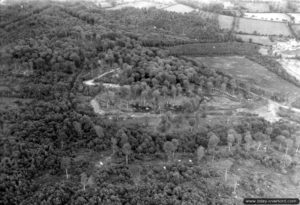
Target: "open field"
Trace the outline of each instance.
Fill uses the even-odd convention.
[[[173,5],[169,7],[163,9],[166,11],[181,13],[186,13],[190,12],[195,11],[195,9],[191,7],[185,5],[179,4],[175,4],[177,5]]]
[[[222,15],[218,15],[218,19],[219,25],[221,29],[226,29],[231,30],[232,28],[233,23],[234,19],[234,17],[230,16]]]
[[[288,14],[294,17],[294,23],[299,24],[300,22],[300,13],[290,13]]]
[[[275,35],[292,36],[292,35],[288,27],[287,23],[277,22],[265,21],[252,19],[242,18],[237,18],[237,24],[236,24],[234,29],[236,32],[240,32],[250,34],[254,34],[254,33],[262,35]]]
[[[116,10],[128,7],[141,8],[149,8],[153,7],[167,11],[179,13],[186,13],[190,12],[195,11],[195,9],[189,6],[184,5],[170,2],[166,2],[162,1],[162,3],[154,2],[141,1],[138,1],[134,2],[130,2],[122,4],[120,4],[112,8],[107,9],[110,10]]]
[[[291,21],[291,18],[287,15],[283,13],[245,13],[244,17],[247,18],[249,18],[261,20],[275,21],[282,22],[287,22]]]
[[[162,4],[154,2],[140,1],[136,1],[138,2],[133,2],[121,4],[116,6],[117,7],[110,8],[107,10],[116,10],[128,7],[141,8],[148,8],[152,7],[159,8],[159,9],[167,6],[169,5],[163,4]]]
[[[270,8],[268,4],[266,3],[252,2],[254,3],[250,2],[245,3],[247,2],[243,3],[240,3],[240,5],[247,9],[248,12],[269,12],[270,10]]]
[[[279,77],[262,66],[243,57],[235,56],[224,56],[220,57],[199,57],[193,58],[213,68],[230,74],[238,79],[242,81],[246,81],[252,85],[261,87],[265,90],[272,92],[278,92],[287,94],[291,96],[296,96],[300,95],[300,89],[294,85],[283,79]]]
[[[258,51],[258,46],[253,44],[245,43],[232,42],[228,43],[208,43],[188,44],[171,47],[169,48],[171,56],[172,55],[205,55],[209,56],[218,55],[243,55],[252,54]]]
[[[236,18],[236,22],[234,26],[234,31],[246,34],[270,35],[277,35],[290,36],[292,35],[288,27],[287,23],[283,22],[279,22],[262,20],[246,18]],[[230,16],[222,15],[218,15],[218,20],[220,28],[223,29],[231,30],[234,23],[234,17]]]
[[[270,46],[274,44],[270,39],[268,36],[264,36],[252,35],[248,35],[239,34],[235,35],[239,38],[241,38],[244,42],[248,42],[252,41],[252,43],[255,43],[263,45]]]

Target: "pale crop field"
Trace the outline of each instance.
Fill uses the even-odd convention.
[[[191,7],[180,4],[176,4],[178,5],[169,6],[171,7],[164,8],[164,10],[172,12],[183,13],[188,13],[196,10]]]
[[[270,10],[269,5],[267,3],[263,3],[255,2],[253,3],[250,2],[246,3],[241,3],[242,6],[246,8],[249,12],[269,12]]]
[[[275,21],[282,22],[287,22],[291,21],[290,17],[287,15],[283,13],[245,13],[245,16],[243,17],[249,18],[261,20]]]
[[[278,22],[267,21],[257,20],[244,18],[240,18],[239,17],[238,22],[235,26],[235,30],[236,32],[240,32],[248,34],[255,34],[255,32],[259,35],[275,35],[292,36],[292,35],[286,23]]]
[[[115,7],[108,9],[109,10],[116,10],[128,7],[141,8],[148,8],[152,7],[159,8],[159,9],[167,6],[164,4],[157,3],[153,2],[141,1],[137,1],[139,2],[132,2],[118,5]]]

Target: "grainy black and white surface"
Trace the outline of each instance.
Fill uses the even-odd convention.
[[[300,0],[257,1],[153,0],[102,0],[70,1],[0,0],[0,204],[7,205],[176,205],[243,204],[245,198],[300,198],[299,150],[300,140],[300,41]]]

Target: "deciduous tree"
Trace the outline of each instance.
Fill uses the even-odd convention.
[[[61,168],[64,169],[65,169],[66,177],[68,180],[69,178],[68,169],[70,169],[71,163],[71,158],[67,157],[63,157],[61,161]]]
[[[236,132],[232,129],[229,129],[227,133],[227,142],[229,150],[230,152],[230,149],[232,146],[235,140],[235,136]]]
[[[197,154],[197,158],[199,164],[201,160],[204,156],[205,154],[205,148],[203,146],[199,146],[196,152]]]
[[[128,157],[131,153],[132,152],[131,147],[132,146],[128,143],[125,143],[122,148],[122,152],[125,154],[126,164],[127,166],[128,164]]]
[[[86,189],[86,187],[88,183],[88,178],[86,173],[84,171],[81,175],[81,183],[83,187],[84,192]]]
[[[172,159],[172,154],[173,154],[175,147],[174,149],[174,144],[170,141],[166,141],[163,146],[163,148],[166,154],[167,154],[168,160],[169,161],[173,160]]]

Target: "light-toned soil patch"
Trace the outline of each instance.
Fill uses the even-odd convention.
[[[160,8],[158,9],[166,7],[167,5],[163,3],[150,2],[146,1],[135,1],[137,2],[133,2],[121,4],[116,6],[117,7],[110,8],[107,10],[116,10],[128,7],[141,8],[152,8],[150,7]]]
[[[269,47],[265,46],[261,46],[259,50],[259,53],[263,55],[269,55]]]
[[[164,10],[172,12],[183,13],[188,13],[196,10],[191,7],[185,5],[179,4],[176,5],[170,6],[171,7],[164,8]]]

